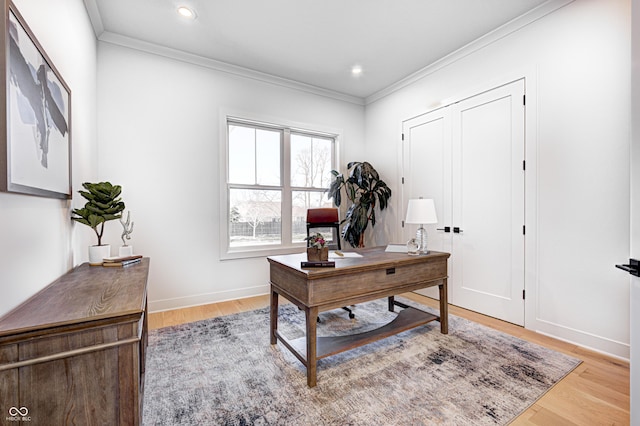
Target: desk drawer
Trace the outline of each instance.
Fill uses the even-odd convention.
[[[357,274],[341,275],[309,280],[310,305],[318,305],[337,300],[349,299],[379,291],[391,290],[412,284],[425,283],[442,279],[447,277],[447,263],[445,258],[443,261],[382,268],[365,271]]]

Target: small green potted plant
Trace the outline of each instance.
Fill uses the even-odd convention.
[[[307,253],[307,257],[308,261],[328,261],[328,248],[326,239],[319,233],[315,233],[317,234],[310,235],[304,240],[308,240]]]
[[[121,186],[117,185],[113,185],[109,182],[89,183],[87,182],[82,184],[85,190],[78,191],[87,201],[84,207],[80,209],[74,209],[72,212],[72,220],[88,226],[95,232],[98,241],[97,245],[89,247],[89,263],[92,265],[98,265],[102,264],[104,258],[110,256],[110,245],[103,245],[102,240],[105,222],[121,218],[122,213],[125,208],[124,202],[119,198],[122,190]]]
[[[343,187],[347,197],[351,204],[346,213],[346,217],[340,222],[345,224],[341,232],[342,238],[353,247],[364,247],[364,233],[370,221],[373,228],[376,223],[375,209],[377,205],[381,211],[387,207],[392,191],[380,177],[375,168],[369,162],[351,162],[346,166],[350,170],[347,178],[335,170],[330,171],[335,178],[328,190],[328,198],[333,198],[335,206],[340,207],[342,199],[341,194]]]

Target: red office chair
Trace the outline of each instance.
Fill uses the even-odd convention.
[[[311,229],[315,229],[319,233],[330,231],[332,235],[329,245],[329,249],[338,250],[342,249],[341,248],[339,226],[340,225],[338,212],[338,208],[313,208],[307,210],[307,220],[306,224],[307,232],[307,237],[311,234]]]
[[[337,208],[312,208],[307,210],[307,221],[306,225],[307,229],[307,238],[310,234],[312,229],[317,230],[314,232],[328,232],[325,230],[330,230],[332,234],[332,238],[328,245],[330,249],[337,250],[341,250],[339,225],[340,225],[338,210]],[[355,315],[350,307],[346,307],[341,308],[348,312],[349,318],[354,319]]]

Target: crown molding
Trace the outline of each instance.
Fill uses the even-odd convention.
[[[96,38],[99,38],[104,31],[104,27],[96,0],[83,0],[86,9],[91,23],[93,27]]]
[[[575,1],[576,0],[549,0],[531,11],[512,20],[498,28],[473,41],[433,63],[415,72],[393,84],[365,98],[365,105],[370,104],[420,80],[433,73],[467,56],[488,46],[554,12],[559,9]]]
[[[364,105],[364,98],[350,95],[266,73],[189,53],[114,33],[105,31],[98,5],[96,0],[83,0],[96,37],[100,41],[173,59],[230,74],[313,94],[362,106]]]
[[[103,42],[121,46],[196,65],[222,72],[267,83],[334,99],[359,105],[364,105],[364,99],[359,97],[349,95],[300,82],[239,66],[174,49],[114,33],[103,31],[98,40]]]
[[[364,98],[346,94],[255,70],[204,57],[114,33],[105,31],[96,0],[83,0],[97,39],[103,42],[121,46],[173,59],[226,73],[317,95],[363,106],[370,104],[420,80],[435,72],[460,60],[465,57],[486,47],[575,1],[576,0],[550,0],[525,14],[518,17],[431,64],[415,72],[391,85]]]

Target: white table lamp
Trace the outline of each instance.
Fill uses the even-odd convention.
[[[416,234],[419,245],[419,252],[423,254],[428,254],[427,243],[427,233],[423,226],[425,224],[434,224],[438,223],[434,201],[431,199],[410,199],[408,205],[405,223],[410,224],[420,224]]]

